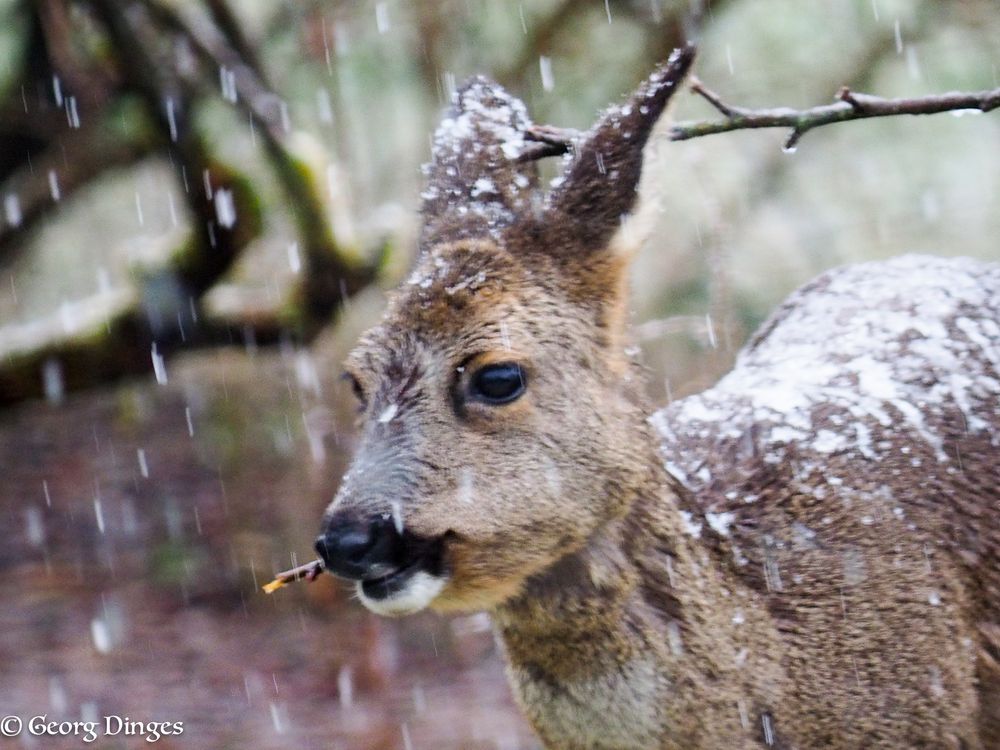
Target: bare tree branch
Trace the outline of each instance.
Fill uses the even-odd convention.
[[[53,73],[58,75],[61,80],[60,86],[67,98],[71,96],[79,100],[79,109],[87,108],[96,111],[106,103],[113,93],[117,82],[113,73],[105,67],[88,65],[88,55],[82,50],[74,28],[70,4],[60,0],[38,0],[35,5]],[[65,106],[63,102],[59,102],[60,106]]]
[[[183,287],[183,292],[197,299],[228,271],[250,239],[259,233],[260,221],[256,196],[244,177],[215,158],[208,144],[191,121],[193,98],[178,79],[157,62],[151,51],[157,42],[157,30],[149,24],[142,13],[124,13],[112,0],[92,0],[91,4],[116,50],[125,83],[144,100],[148,113],[176,165],[178,177],[185,185],[184,196],[192,219],[193,241],[179,260],[174,263],[178,281]],[[242,205],[236,205],[236,197],[247,197]],[[235,213],[237,209],[244,209],[245,215]]]
[[[925,115],[951,111],[973,110],[988,112],[1000,106],[1000,88],[977,92],[954,92],[919,97],[890,99],[850,91],[847,87],[840,88],[833,103],[802,110],[786,108],[752,109],[728,105],[715,93],[696,80],[691,86],[692,91],[702,96],[726,117],[722,120],[677,123],[670,128],[670,140],[679,141],[719,133],[758,128],[790,128],[791,132],[785,143],[785,148],[793,148],[804,134],[814,128],[834,123],[870,118],[903,115]]]
[[[154,274],[138,289],[118,289],[66,304],[57,313],[26,323],[0,326],[0,409],[31,398],[43,397],[56,404],[68,393],[112,383],[125,377],[154,373],[159,383],[169,380],[167,364],[175,353],[225,346],[253,347],[278,344],[288,340],[288,331],[280,314],[241,312],[233,318],[201,310],[196,321],[190,316],[186,298],[178,297],[163,288],[170,278],[165,274]],[[176,335],[167,336],[157,335],[153,319],[171,314],[177,317]]]
[[[203,18],[193,18],[193,12],[185,14],[169,5],[153,0],[146,0],[143,4],[151,17],[171,31],[186,39],[200,58],[212,66],[212,73],[230,74],[236,91],[236,104],[249,113],[273,139],[281,139],[284,124],[282,120],[282,101],[270,88],[253,62],[245,59],[220,30]]]
[[[24,165],[1,184],[0,193],[12,197],[5,221],[0,222],[0,268],[6,267],[30,247],[24,238],[38,222],[79,189],[91,184],[94,178],[107,171],[134,163],[151,152],[155,146],[152,136],[140,130],[131,134],[124,134],[105,118],[88,123],[80,130],[71,130],[63,138],[56,138],[50,147],[32,159],[31,165]],[[67,152],[74,155],[72,160],[66,159]],[[58,200],[53,194],[57,190]]]
[[[266,154],[289,199],[288,203],[302,239],[306,269],[301,287],[296,292],[285,323],[307,339],[317,332],[344,299],[373,281],[376,271],[346,239],[350,234],[325,207],[319,187],[324,183],[323,176],[316,174],[316,166],[289,145],[288,126],[281,114],[281,102],[254,67],[243,62],[238,51],[232,47],[218,30],[188,19],[157,0],[146,0],[145,5],[153,16],[173,31],[186,37],[203,62],[217,69],[225,68],[231,72],[238,95],[234,103],[264,125],[261,132]]]
[[[226,0],[205,0],[212,18],[230,45],[238,54],[241,60],[251,67],[260,79],[266,82],[263,67],[256,53],[254,45],[250,43],[237,17]]]
[[[754,190],[748,193],[741,190],[731,193],[711,209],[713,217],[699,232],[699,242],[686,251],[704,258],[709,270],[707,276],[708,310],[714,325],[718,326],[720,346],[708,352],[705,361],[711,363],[710,378],[731,368],[736,343],[747,334],[736,312],[737,303],[733,295],[733,285],[730,281],[731,269],[727,258],[735,236],[740,233],[740,217],[751,216],[760,206],[774,198],[794,169],[794,162],[775,150],[765,149],[756,155],[751,171],[754,175]],[[820,80],[814,87],[818,90],[836,90],[840,84],[859,90],[869,87],[884,58],[896,54],[896,36],[892,27],[878,27],[872,34],[863,36],[864,46],[847,60],[849,67],[843,70],[830,72],[828,80]],[[917,24],[909,30],[910,44],[919,43],[936,24],[935,14],[921,13]]]
[[[584,135],[581,131],[569,128],[561,128],[557,126],[534,124],[525,132],[525,139],[532,143],[521,152],[518,158],[519,161],[530,161],[564,154],[574,148]]]
[[[248,179],[216,158],[189,116],[193,99],[189,87],[157,63],[150,50],[155,49],[158,33],[142,13],[123,14],[112,0],[92,0],[91,4],[106,31],[120,67],[124,84],[143,99],[160,141],[171,154],[180,179],[188,189],[184,193],[192,219],[191,233],[163,268],[142,273],[136,289],[122,290],[81,301],[47,320],[0,329],[0,407],[40,395],[59,401],[63,393],[111,382],[125,376],[154,372],[162,383],[167,356],[182,349],[238,343],[256,335],[246,324],[239,324],[236,331],[224,322],[202,316],[200,299],[222,278],[262,226],[259,200]]]
[[[727,104],[714,92],[695,79],[690,89],[704,98],[723,115],[726,119],[682,122],[672,125],[668,133],[669,140],[682,141],[719,133],[762,128],[790,128],[791,132],[784,144],[785,149],[793,148],[805,133],[815,128],[835,123],[871,118],[904,115],[928,115],[951,111],[988,112],[1000,107],[1000,88],[976,92],[953,92],[920,97],[892,99],[852,92],[846,87],[840,88],[835,102],[807,109],[777,108],[751,109]],[[535,159],[562,154],[571,150],[582,134],[576,130],[551,126],[534,126],[524,136],[535,144],[522,155],[522,159]]]
[[[324,180],[311,144],[291,136],[280,102],[252,61],[245,60],[238,48],[247,42],[215,27],[218,18],[180,16],[154,0],[145,0],[126,14],[111,0],[89,0],[110,43],[123,86],[139,96],[153,126],[119,156],[105,147],[92,149],[99,163],[73,158],[84,170],[69,172],[66,164],[34,163],[46,170],[22,184],[17,236],[29,222],[56,203],[49,174],[66,175],[65,190],[87,183],[88,171],[160,148],[170,155],[191,216],[191,232],[163,267],[140,272],[134,288],[122,289],[66,305],[55,315],[30,323],[0,327],[0,407],[42,395],[57,401],[66,392],[97,386],[127,376],[154,372],[161,381],[170,355],[205,347],[275,345],[293,338],[307,341],[321,329],[344,300],[372,280],[377,269],[363,260],[350,241],[345,245],[323,199]],[[197,70],[158,65],[156,56],[166,32],[186,40],[208,69],[208,81],[220,70],[235,89],[235,101],[259,123],[265,152],[286,191],[303,246],[305,272],[287,299],[266,308],[244,306],[225,310],[206,309],[201,298],[218,284],[262,226],[260,200],[246,176],[216,158],[211,145],[193,123],[192,112],[200,97],[216,91]],[[105,133],[100,127],[95,132],[71,130],[59,146],[73,138],[81,148]],[[223,0],[213,4],[213,17],[229,13]],[[62,148],[52,151],[53,160],[62,155]]]

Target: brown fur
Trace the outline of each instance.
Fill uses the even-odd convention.
[[[1000,377],[1000,342],[991,339],[967,364],[981,378],[939,407],[902,400],[864,408],[891,416],[891,427],[822,396],[805,409],[762,413],[754,406],[759,390],[721,386],[649,418],[639,372],[624,354],[626,268],[620,222],[634,202],[644,142],[692,60],[688,49],[639,90],[626,108],[609,112],[579,146],[562,185],[540,202],[531,169],[502,147],[528,120],[497,87],[481,79],[462,91],[435,146],[421,255],[412,279],[393,295],[383,323],[365,335],[347,363],[366,399],[359,452],[329,513],[384,513],[397,501],[411,533],[443,541],[445,585],[430,606],[441,611],[485,609],[492,613],[508,659],[511,682],[529,718],[549,748],[988,748],[1000,746],[1000,460],[1000,396],[988,390]],[[834,274],[797,294],[749,348],[733,376],[773,377],[779,387],[790,371],[768,344],[793,334],[816,338],[821,366],[840,361],[836,338],[854,335],[857,300],[838,301]],[[949,339],[980,345],[990,317],[1000,317],[1000,268],[939,266],[931,274],[965,284],[979,272],[990,308],[960,307],[966,324],[947,319]],[[519,362],[528,378],[525,395],[504,407],[475,403],[461,395],[476,367],[501,360]],[[880,374],[925,334],[902,326],[904,334],[872,330],[873,365]],[[919,274],[920,264],[869,268],[889,278],[865,304],[914,315],[892,274]],[[808,331],[795,319],[815,305],[834,321],[829,331]],[[829,393],[864,393],[862,370]],[[949,375],[925,365],[917,389]],[[971,414],[987,426],[961,424]]]

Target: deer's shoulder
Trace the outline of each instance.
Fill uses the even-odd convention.
[[[740,353],[732,371],[707,391],[675,402],[653,415],[670,473],[692,490],[702,491],[718,483],[712,466],[724,467],[731,478],[764,466],[852,453],[863,462],[877,462],[909,443],[915,453],[929,452],[934,462],[948,463],[947,448],[959,435],[978,435],[999,446],[1000,436],[992,423],[1000,404],[1000,264],[912,255],[831,270],[790,295]]]
[[[650,417],[659,435],[665,467],[688,492],[690,531],[759,539],[776,530],[793,546],[814,546],[832,534],[854,539],[853,525],[869,526],[861,534],[878,535],[881,522],[897,522],[905,530],[929,524],[919,513],[949,514],[957,510],[953,499],[970,495],[995,496],[1000,475],[995,458],[1000,441],[1000,265],[968,260],[910,256],[831,270],[790,295],[741,352],[732,371],[707,391],[675,402]]]

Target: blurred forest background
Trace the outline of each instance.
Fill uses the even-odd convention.
[[[1000,86],[1000,13],[994,0],[714,0],[399,0],[336,2],[309,0],[0,0],[0,520],[4,533],[0,556],[0,713],[70,719],[119,714],[137,720],[184,721],[185,736],[160,740],[159,747],[352,748],[537,748],[511,700],[485,616],[377,620],[330,577],[266,597],[258,589],[274,572],[311,559],[311,540],[351,453],[353,405],[339,363],[361,330],[378,318],[385,292],[406,273],[415,246],[421,163],[429,157],[429,137],[455,83],[474,73],[488,73],[525,100],[536,122],[583,128],[689,37],[700,44],[697,76],[732,104],[805,107],[830,102],[839,86],[889,97]],[[636,264],[633,313],[658,402],[701,390],[725,372],[740,345],[784,295],[826,267],[909,252],[1000,258],[1000,116],[961,113],[852,122],[811,131],[792,154],[782,150],[782,131],[737,132],[663,145],[656,179],[666,197],[660,227]],[[702,99],[684,94],[677,119],[718,117]],[[24,746],[77,747],[79,742],[24,738]]]

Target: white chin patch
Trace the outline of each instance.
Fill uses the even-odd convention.
[[[361,583],[357,583],[357,592],[362,603],[371,611],[379,615],[396,617],[411,614],[426,608],[437,596],[445,586],[447,579],[429,574],[423,571],[418,571],[409,578],[404,588],[398,592],[384,598],[374,599],[365,595]]]

